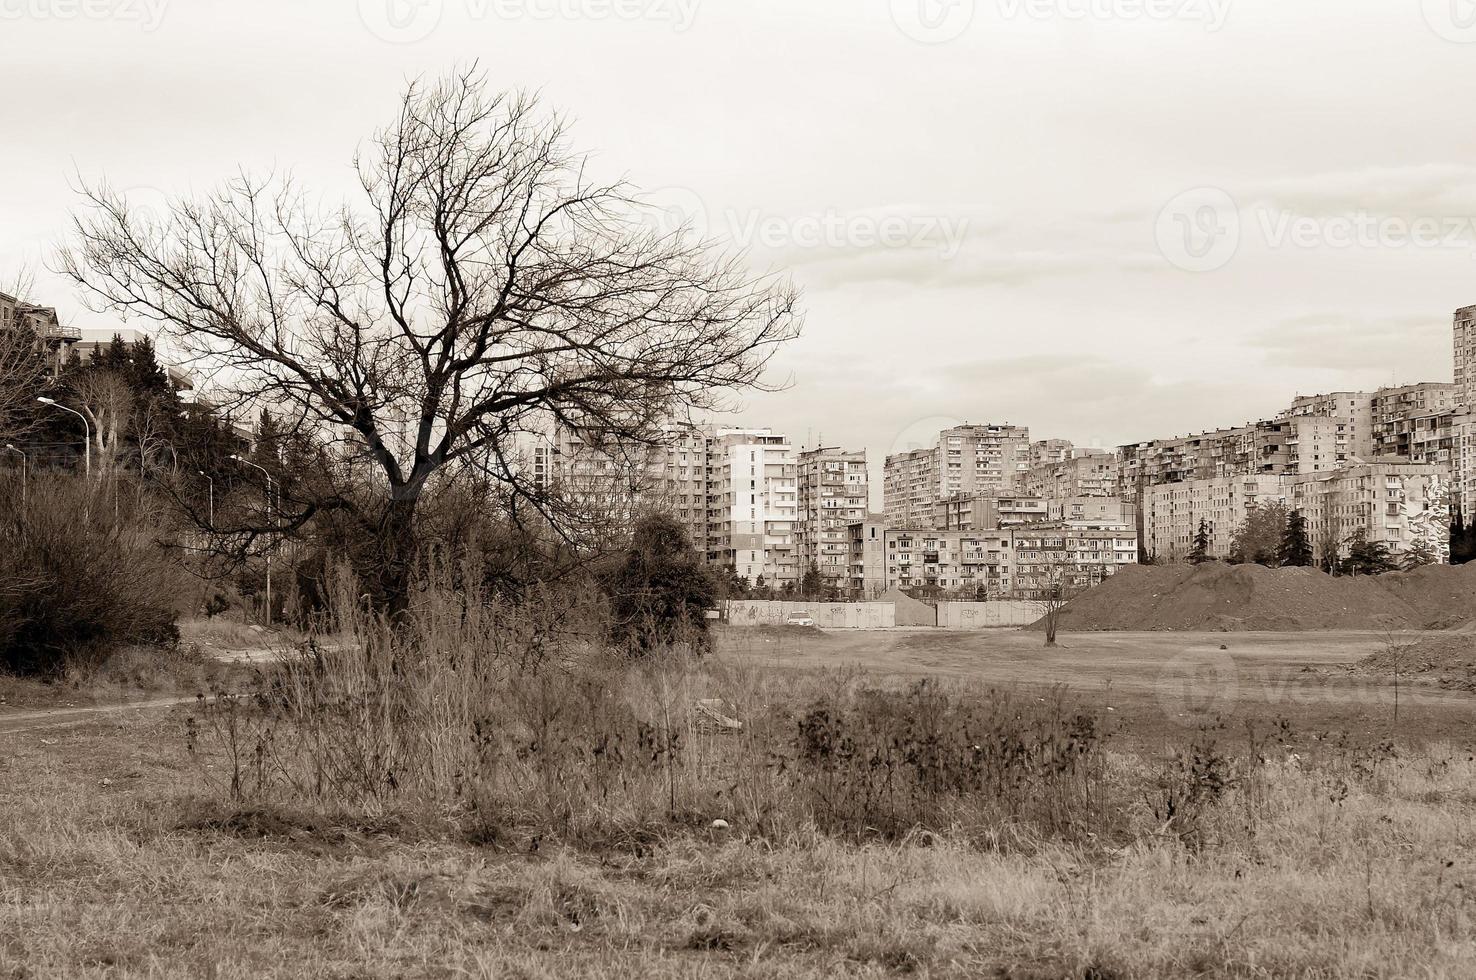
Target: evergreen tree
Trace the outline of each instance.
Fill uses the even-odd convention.
[[[612,612],[611,639],[630,656],[641,655],[682,641],[699,650],[707,650],[710,644],[706,611],[716,603],[717,587],[702,557],[693,547],[682,524],[669,515],[657,513],[640,519],[622,561],[606,579]]]
[[[1188,562],[1198,564],[1211,560],[1208,553],[1209,545],[1209,532],[1206,520],[1201,518],[1193,542],[1193,547],[1188,556]]]
[[[1344,562],[1345,572],[1356,575],[1375,575],[1395,570],[1396,565],[1386,545],[1379,541],[1369,541],[1365,529],[1360,528],[1348,538],[1349,556]]]
[[[820,594],[823,588],[823,582],[816,562],[811,562],[803,577],[800,590],[805,597],[812,598]]]
[[[1457,507],[1451,522],[1449,534],[1450,562],[1453,566],[1466,563],[1473,558],[1471,547],[1472,541],[1471,533],[1472,529],[1465,524],[1463,511]]]
[[[1313,565],[1313,550],[1308,534],[1306,521],[1299,510],[1292,510],[1288,516],[1278,555],[1279,562],[1282,566],[1307,567]]]

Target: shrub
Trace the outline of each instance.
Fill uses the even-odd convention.
[[[632,541],[606,578],[611,607],[611,642],[628,655],[644,654],[681,643],[698,652],[705,652],[710,644],[706,613],[717,601],[718,584],[687,537],[686,528],[670,515],[658,513],[645,516],[635,526]]]
[[[1020,703],[1001,695],[928,683],[904,692],[861,690],[844,674],[777,675],[669,653],[632,662],[624,650],[610,648],[604,606],[576,591],[531,590],[519,602],[459,593],[442,585],[418,590],[406,614],[391,625],[353,603],[357,590],[346,580],[335,590],[336,634],[291,652],[252,699],[219,695],[202,702],[194,735],[225,749],[225,789],[238,802],[276,801],[379,813],[392,810],[450,822],[476,840],[492,841],[516,832],[592,842],[643,841],[673,826],[705,826],[718,816],[765,836],[781,838],[822,830],[852,837],[904,838],[915,828],[949,829],[997,843],[1007,827],[1033,827],[1078,839],[1100,829],[1101,741],[1095,716],[1071,711],[1061,698]]]
[[[0,498],[8,502],[0,517],[0,670],[27,676],[56,676],[71,668],[92,666],[120,644],[169,645],[177,641],[175,598],[183,593],[180,573],[155,541],[154,531],[139,518],[137,499],[127,492],[113,496],[72,477],[32,476],[23,508],[18,486],[0,486]]]

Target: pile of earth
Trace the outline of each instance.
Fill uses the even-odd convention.
[[[1072,599],[1060,612],[1061,630],[1222,630],[1291,631],[1314,630],[1476,630],[1476,565],[1434,566],[1376,576],[1331,576],[1315,568],[1270,568],[1212,562],[1200,565],[1128,566],[1099,585]]]
[[[1414,643],[1395,645],[1361,659],[1349,668],[1354,673],[1413,676],[1432,681],[1442,688],[1476,692],[1476,635],[1468,633],[1450,633],[1426,637]]]

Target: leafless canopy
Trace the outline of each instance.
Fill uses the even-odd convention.
[[[641,208],[625,185],[596,183],[569,147],[563,124],[526,94],[492,94],[478,70],[408,88],[395,119],[355,159],[362,200],[330,211],[314,204],[289,179],[236,176],[204,200],[178,200],[165,217],[145,217],[104,185],[87,186],[63,267],[105,306],[154,319],[193,355],[195,365],[242,398],[271,404],[283,416],[341,437],[376,464],[400,522],[434,472],[457,460],[488,462],[513,484],[521,480],[512,458],[519,433],[557,423],[638,436],[659,416],[721,407],[735,391],[762,383],[767,360],[799,328],[794,295],[788,285],[749,275],[738,261],[683,233],[661,233],[641,222]]]

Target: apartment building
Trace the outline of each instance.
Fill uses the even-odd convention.
[[[1250,509],[1258,504],[1284,501],[1285,488],[1282,477],[1268,474],[1218,477],[1145,487],[1142,505],[1145,549],[1150,556],[1161,561],[1183,561],[1189,556],[1201,521],[1205,523],[1209,539],[1208,556],[1222,558],[1229,555],[1233,533],[1245,520]]]
[[[1338,558],[1348,555],[1348,539],[1361,529],[1369,541],[1383,543],[1395,559],[1409,551],[1416,540],[1421,538],[1446,562],[1449,558],[1450,485],[1448,467],[1438,463],[1376,462],[1328,473],[1299,477],[1289,491],[1288,507],[1300,510],[1307,520],[1309,537],[1319,558],[1335,550]]]
[[[742,580],[781,589],[798,583],[802,573],[794,539],[798,506],[797,465],[788,439],[767,429],[711,428],[706,434],[707,498],[707,561],[733,570]]]
[[[826,586],[844,589],[848,586],[850,545],[848,527],[867,518],[869,493],[866,452],[827,447],[799,452],[797,459],[797,507],[794,538],[802,576],[814,565]]]
[[[1308,523],[1308,533],[1319,556],[1333,550],[1346,557],[1348,538],[1361,528],[1369,540],[1383,542],[1395,556],[1407,552],[1416,537],[1429,537],[1437,551],[1444,552],[1448,546],[1449,482],[1446,466],[1403,461],[1364,463],[1318,473],[1224,477],[1145,487],[1143,506],[1146,545],[1150,554],[1159,560],[1183,561],[1190,553],[1202,519],[1209,533],[1208,555],[1221,559],[1229,554],[1233,534],[1256,504],[1281,503],[1289,510],[1300,510]]]
[[[1456,445],[1454,419],[1457,390],[1455,384],[1424,383],[1415,385],[1380,389],[1372,399],[1373,445],[1369,459],[1400,457],[1416,462],[1439,462],[1449,464],[1453,461]]]
[[[936,504],[952,498],[969,497],[993,491],[1013,491],[1020,487],[1030,467],[1031,448],[1028,427],[1008,425],[966,424],[941,431],[934,447],[888,456],[884,468],[884,509],[893,526],[926,528],[932,525]]]
[[[601,538],[624,535],[642,512],[657,510],[669,513],[684,525],[694,546],[703,551],[707,542],[707,430],[697,426],[669,422],[638,438],[614,436],[560,426],[551,439],[535,438],[527,455],[534,486],[559,496],[560,509],[574,528]]]
[[[1026,493],[1042,497],[1061,498],[1094,497],[1117,497],[1119,490],[1119,466],[1117,457],[1114,453],[1094,452],[1070,459],[1033,465],[1027,473],[1022,489]]]
[[[1070,592],[1088,588],[1136,560],[1136,535],[1128,529],[1104,530],[1078,528],[1063,524],[1042,523],[1011,529],[968,531],[887,528],[875,520],[851,526],[853,590],[857,595],[876,596],[893,587],[929,593],[947,593],[972,598],[1043,599],[1057,583]]]
[[[1283,411],[1277,418],[1325,417],[1337,419],[1344,427],[1338,430],[1335,450],[1336,462],[1340,465],[1366,459],[1373,453],[1373,412],[1374,392],[1341,391],[1314,395],[1296,397],[1289,408]]]
[[[1454,406],[1470,411],[1476,411],[1476,306],[1469,306],[1454,311],[1453,322]]]
[[[1042,522],[1048,519],[1049,510],[1046,498],[1029,495],[992,493],[968,497],[953,498],[935,503],[933,518],[929,526],[936,529],[970,531],[1002,528]]]
[[[1455,453],[1452,461],[1453,479],[1452,504],[1465,514],[1467,521],[1476,510],[1476,305],[1455,310],[1453,317],[1453,392],[1452,447]]]
[[[1125,445],[1120,448],[1119,497],[1136,502],[1138,487],[1242,475],[1279,475],[1318,472],[1337,468],[1340,444],[1347,445],[1346,424],[1326,416],[1301,416],[1262,421],[1250,425],[1176,438]]]
[[[1045,498],[1047,506],[1046,521],[1051,522],[1062,522],[1078,527],[1102,529],[1123,528],[1132,528],[1135,519],[1130,507],[1118,497],[1086,496]]]
[[[8,294],[0,292],[0,331],[27,329],[34,335],[36,341],[47,354],[52,374],[59,372],[69,356],[72,347],[80,338],[78,332],[71,328],[61,325],[55,309],[26,302]]]

